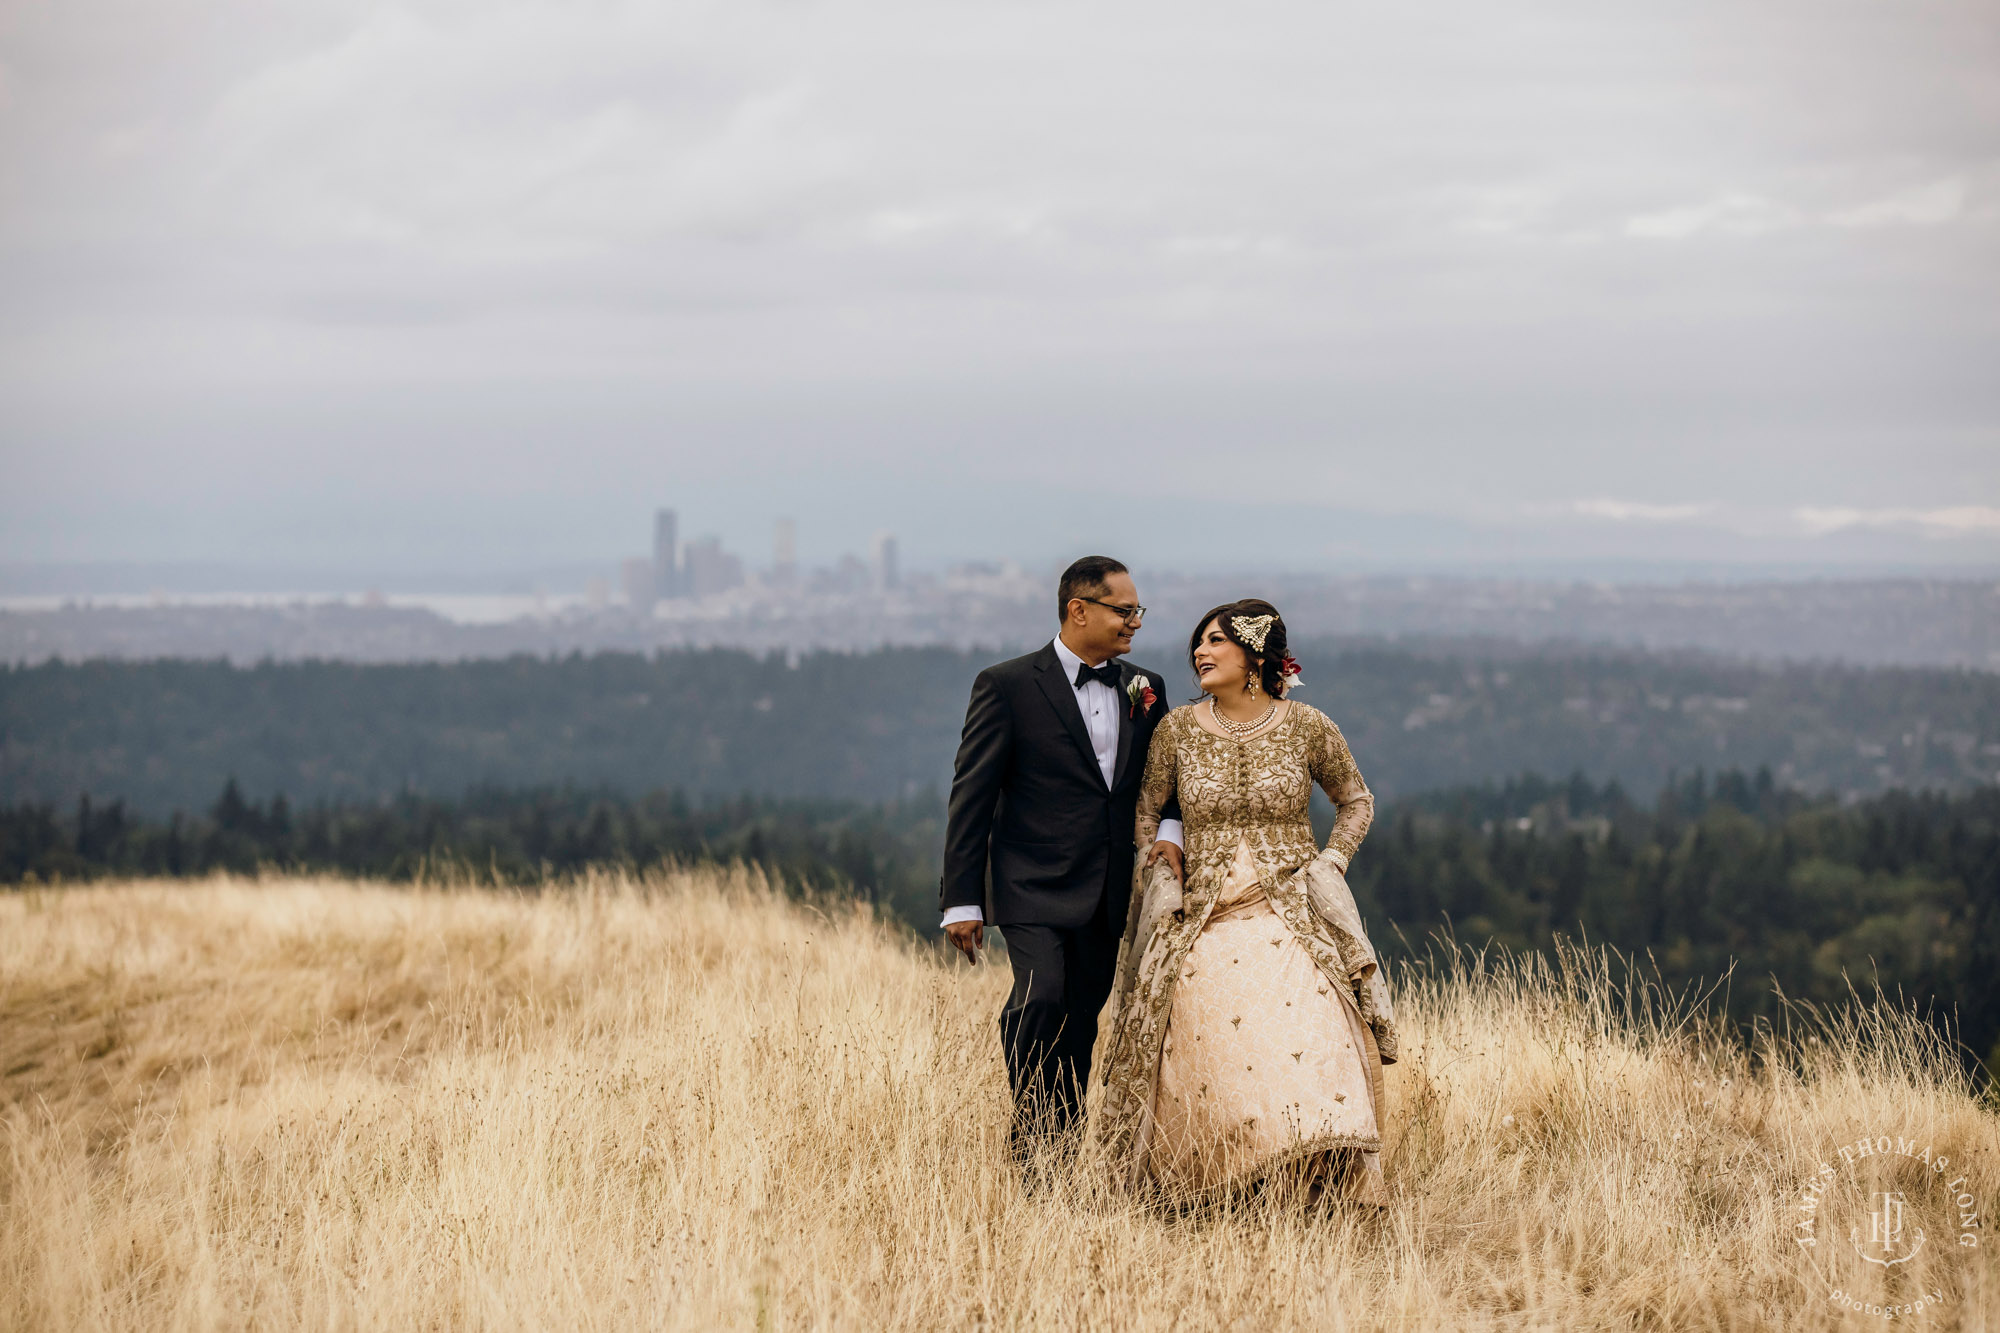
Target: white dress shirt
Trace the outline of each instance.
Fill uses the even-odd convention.
[[[1065,679],[1071,683],[1099,768],[1107,789],[1112,785],[1116,761],[1121,708],[1129,708],[1129,703],[1113,687],[1093,678],[1079,686],[1075,684],[1078,669],[1087,664],[1058,637],[1052,643]],[[976,904],[949,908],[943,915],[941,927],[963,921],[983,921],[983,909]],[[1183,832],[1180,820],[1162,819],[1157,840],[1183,846]],[[1094,669],[1102,663],[1090,663]]]

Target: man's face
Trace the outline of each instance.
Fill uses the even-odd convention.
[[[1092,600],[1072,603],[1073,608],[1080,606],[1084,616],[1077,647],[1080,656],[1103,660],[1129,653],[1135,633],[1140,626],[1138,619],[1129,619],[1112,607],[1135,608],[1139,605],[1135,584],[1128,573],[1116,573],[1107,577],[1103,591]]]

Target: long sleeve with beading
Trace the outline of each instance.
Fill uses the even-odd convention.
[[[1374,800],[1337,725],[1316,711],[1310,715],[1317,720],[1321,734],[1311,744],[1308,751],[1309,770],[1313,779],[1336,806],[1336,818],[1325,848],[1344,873],[1373,821]]]
[[[1157,838],[1163,810],[1175,796],[1178,752],[1177,736],[1178,720],[1170,713],[1157,730],[1149,749],[1138,798],[1135,825],[1135,845],[1142,849],[1149,848]]]

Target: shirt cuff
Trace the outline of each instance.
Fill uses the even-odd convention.
[[[1164,841],[1184,849],[1183,821],[1174,819],[1162,819],[1156,834],[1156,841]]]
[[[940,928],[963,922],[971,922],[984,923],[983,909],[977,905],[966,905],[946,909],[940,923]]]

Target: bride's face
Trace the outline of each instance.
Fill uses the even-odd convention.
[[[1248,677],[1248,658],[1244,650],[1225,635],[1217,621],[1211,621],[1204,629],[1201,641],[1194,652],[1193,659],[1200,688],[1212,696],[1224,696],[1241,692]]]

